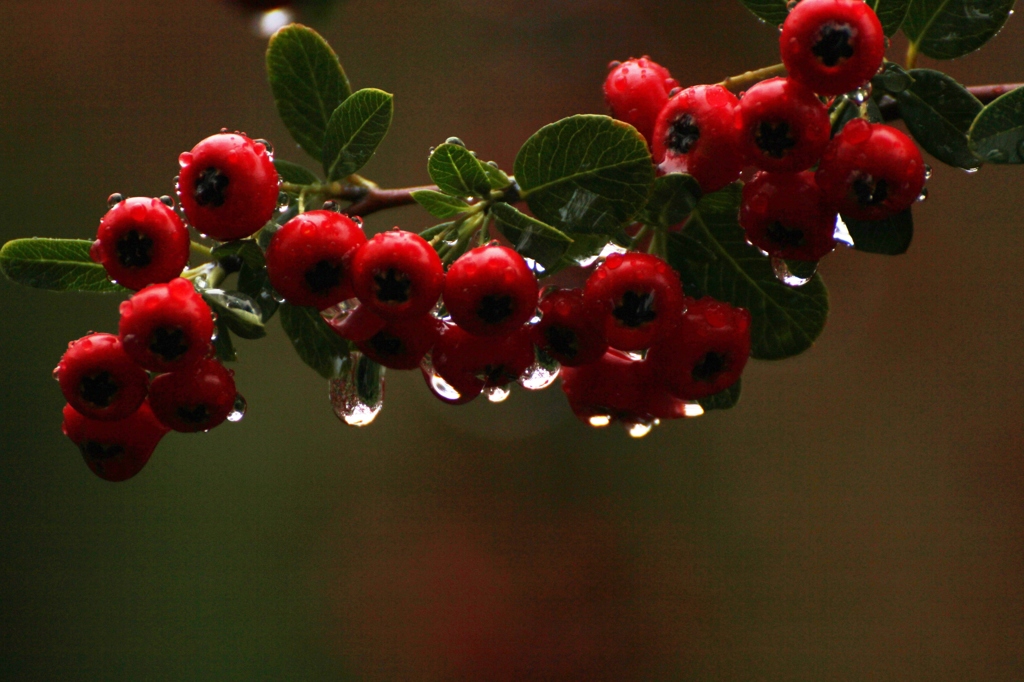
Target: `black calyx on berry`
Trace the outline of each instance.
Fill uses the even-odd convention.
[[[129,230],[116,241],[117,258],[120,265],[126,268],[142,268],[150,265],[153,260],[153,240],[147,236],[135,230]]]
[[[304,273],[304,277],[306,284],[311,292],[318,295],[323,294],[340,285],[342,278],[342,267],[339,263],[335,263],[325,260],[320,260],[314,266],[310,268]]]
[[[666,141],[666,146],[669,150],[678,154],[685,154],[689,152],[700,137],[700,131],[693,116],[685,114],[673,122],[670,126]]]
[[[189,349],[183,328],[177,327],[159,327],[154,329],[150,338],[149,350],[167,362],[172,362],[187,353]]]
[[[513,313],[513,298],[509,295],[486,295],[481,298],[478,306],[476,312],[477,317],[485,323],[489,325],[496,325],[500,324],[511,317]]]
[[[797,145],[797,141],[791,136],[789,123],[785,121],[761,121],[756,130],[755,137],[757,146],[770,157],[779,159],[784,157],[788,151]]]
[[[193,195],[197,204],[204,207],[222,207],[225,202],[225,191],[230,183],[229,177],[216,167],[209,167],[202,171],[197,178]]]
[[[832,22],[822,25],[819,31],[818,38],[811,48],[811,52],[826,66],[833,67],[844,62],[853,56],[855,51],[851,43],[854,31],[849,24]]]
[[[694,366],[691,372],[694,381],[703,382],[713,382],[727,367],[727,359],[725,355],[712,351],[706,353]]]
[[[90,376],[82,377],[79,386],[79,394],[83,400],[97,408],[106,408],[110,405],[120,389],[119,385],[109,371],[101,371]]]
[[[389,268],[384,271],[375,272],[373,277],[375,288],[376,300],[385,303],[404,303],[409,300],[410,296],[411,283],[409,277],[403,272],[394,268]]]
[[[655,307],[655,291],[638,292],[632,291],[626,291],[612,311],[612,315],[624,325],[628,327],[635,328],[654,321],[659,317]]]

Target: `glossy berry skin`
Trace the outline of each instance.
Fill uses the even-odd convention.
[[[646,57],[613,64],[603,85],[605,100],[614,118],[628,123],[638,130],[649,143],[653,138],[656,119],[668,100],[668,93],[679,85],[665,68]]]
[[[632,252],[622,255],[612,254],[588,277],[584,290],[584,304],[588,315],[610,347],[625,351],[635,351],[647,348],[665,327],[666,320],[673,319],[683,307],[683,292],[678,275],[661,259],[649,254]]]
[[[170,429],[180,432],[206,431],[221,424],[233,409],[237,393],[232,373],[215,360],[207,359],[186,370],[161,375],[153,380],[149,395],[149,403],[158,420]]]
[[[357,342],[357,346],[362,353],[379,364],[390,369],[409,370],[419,367],[424,355],[431,350],[440,337],[444,323],[432,315],[427,314],[414,319],[390,322],[368,339]]]
[[[885,37],[880,21],[869,5],[862,0],[802,0],[791,11],[784,22],[780,36],[780,53],[790,78],[798,81],[818,94],[829,96],[839,95],[862,86],[870,80],[881,66],[885,49]]]
[[[124,350],[118,337],[111,334],[95,333],[72,342],[54,371],[64,397],[75,410],[92,419],[103,421],[114,421],[126,418],[136,411],[145,399],[148,391],[149,378],[145,371],[130,358]]]
[[[680,172],[690,174],[696,179],[704,193],[714,192],[737,180],[746,161],[740,149],[737,122],[738,98],[720,85],[699,85],[682,90],[670,99],[657,117],[652,144],[653,157],[661,173]]]
[[[169,207],[156,198],[133,197],[118,202],[101,219],[96,238],[89,251],[92,260],[104,266],[110,280],[136,291],[154,283],[167,282],[180,275],[187,264],[190,251],[190,240],[187,228],[177,214]]]
[[[750,333],[751,318],[749,311],[706,297],[689,303],[671,334],[666,335],[653,345],[644,360],[651,372],[672,395],[683,400],[697,400],[720,392],[728,388],[738,380],[748,360],[751,346]]]
[[[817,261],[833,250],[835,246],[836,211],[828,207],[811,171],[794,174],[771,173],[762,171],[743,187],[739,221],[751,243],[771,256],[790,260]]]
[[[520,255],[508,247],[492,244],[473,249],[460,257],[449,268],[444,284],[443,301],[454,323],[469,333],[480,336],[500,336],[519,329],[534,315],[537,303],[538,289],[536,278]]]
[[[919,198],[925,182],[925,165],[921,154],[913,140],[897,129],[881,124],[873,124],[861,119],[854,119],[848,123],[829,145],[816,172],[816,180],[828,202],[844,216],[862,220],[882,220],[908,208]]]
[[[585,423],[594,426],[604,426],[614,420],[629,424],[652,423],[657,420],[685,417],[685,403],[674,397],[651,375],[648,364],[615,350],[609,350],[598,361],[578,367],[563,367],[561,371],[562,388],[576,417]]]
[[[125,351],[134,361],[145,369],[156,372],[179,371],[196,364],[212,351],[211,339],[214,325],[210,308],[187,280],[179,278],[165,284],[155,284],[145,288],[120,305],[119,336]]]
[[[189,152],[182,153],[179,157],[180,172],[177,189],[181,205],[190,223],[201,233],[222,242],[250,236],[264,226],[273,216],[277,206],[279,190],[279,178],[270,155],[264,145],[238,133],[221,133],[202,140]]]
[[[387,320],[406,320],[421,317],[433,309],[441,295],[444,284],[444,272],[441,260],[433,248],[417,234],[396,229],[377,234],[357,250],[352,261],[352,283],[355,294],[363,304],[379,316]]]
[[[116,421],[100,421],[91,419],[78,412],[70,405],[64,406],[62,431],[79,449],[87,465],[96,475],[105,480],[115,482],[126,480],[137,474],[146,464],[157,445],[168,429],[158,421],[147,403],[143,402],[139,409],[124,419]]]
[[[387,325],[387,321],[375,314],[364,304],[358,303],[355,307],[338,314],[327,314],[334,311],[322,311],[322,316],[336,334],[344,339],[355,342],[367,341]]]
[[[333,211],[317,210],[304,213],[290,220],[273,235],[266,251],[267,272],[272,286],[292,305],[315,307],[322,310],[352,297],[351,263],[357,249],[367,241],[361,228],[351,218]]]
[[[831,131],[828,110],[810,89],[791,79],[783,78],[772,78],[752,86],[740,100],[740,142],[749,163],[760,169],[777,172],[797,172],[808,169],[818,161],[829,142]]]
[[[592,363],[601,358],[607,350],[607,344],[599,331],[592,323],[585,310],[583,291],[579,289],[554,289],[544,294],[539,302],[540,320],[531,326],[534,344],[563,365],[571,367]]]
[[[456,325],[445,325],[432,351],[431,357],[434,370],[465,399],[471,399],[487,388],[501,387],[517,381],[535,361],[535,357],[529,327],[523,326],[498,338],[476,336]]]

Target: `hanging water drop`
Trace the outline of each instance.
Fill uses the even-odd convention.
[[[642,438],[648,435],[651,431],[653,427],[653,423],[641,422],[635,422],[637,423],[627,424],[626,426],[628,434],[633,438]]]
[[[774,275],[781,283],[791,287],[800,287],[806,284],[813,278],[814,270],[812,270],[808,276],[804,277],[793,274],[790,270],[788,265],[784,259],[772,257],[771,262]]]
[[[849,248],[854,248],[855,244],[847,226],[840,215],[837,214],[836,220],[836,224],[833,235],[836,242],[840,243]]]
[[[597,428],[601,428],[606,427],[610,424],[612,420],[611,416],[607,415],[594,415],[589,418],[588,422],[590,426]]]
[[[923,188],[919,196],[917,197],[916,202],[923,202],[928,198],[929,194],[927,188]]]
[[[265,139],[261,138],[253,140],[254,143],[262,145],[266,150],[267,155],[272,161],[274,154],[274,149],[271,143]]]
[[[924,164],[924,177],[926,181],[931,179],[932,175],[933,175],[933,171],[932,167],[928,164]]]
[[[327,200],[322,206],[322,210],[340,213],[341,211],[341,206],[339,202],[332,200]]]
[[[688,418],[693,418],[703,416],[705,412],[704,408],[697,402],[687,402],[684,407],[684,415]]]
[[[290,195],[285,192],[279,192],[277,202],[277,206],[280,212],[284,212],[288,209],[291,199]]]
[[[244,397],[240,393],[236,395],[232,410],[226,418],[228,422],[236,423],[242,420],[246,413],[247,407],[247,403]]]
[[[329,394],[331,405],[337,417],[350,426],[362,427],[372,423],[383,407],[385,371],[383,367],[357,352],[352,352],[345,361],[342,370],[342,377],[329,380]]]
[[[556,363],[553,368],[545,366],[538,362],[531,366],[519,380],[520,385],[527,390],[542,390],[551,386],[556,380],[560,373],[560,368]]]
[[[511,392],[508,386],[487,387],[484,391],[488,400],[492,403],[500,403],[505,401],[509,396]]]
[[[111,193],[107,199],[108,208],[112,208],[119,203],[123,201],[124,198],[122,194],[118,193]]]

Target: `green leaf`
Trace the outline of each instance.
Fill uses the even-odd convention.
[[[336,334],[315,308],[295,306],[285,303],[280,305],[280,320],[285,332],[300,358],[309,366],[325,378],[329,379],[341,377],[350,351],[349,343]]]
[[[307,185],[320,184],[320,179],[313,172],[300,165],[280,159],[275,159],[274,164],[281,180],[292,184]]]
[[[328,181],[339,180],[358,171],[368,162],[389,130],[393,114],[393,96],[380,90],[369,88],[356,91],[334,111],[329,121],[323,144],[323,164]]]
[[[523,197],[537,218],[558,228],[572,236],[576,233],[615,234],[642,209],[646,203],[654,177],[654,167],[644,138],[628,124],[600,115],[576,115],[543,127],[524,144],[515,160],[514,173]]]
[[[976,116],[982,109],[982,105],[971,93],[949,76],[941,72],[928,69],[915,69],[909,72],[913,80],[906,89],[893,95],[899,104],[901,116],[910,132],[923,149],[942,162],[955,167],[973,169],[980,165],[980,161],[970,149],[967,134]]]
[[[1006,93],[985,106],[975,119],[969,131],[969,139],[972,150],[985,161],[991,163],[1024,163],[1024,87]]]
[[[261,319],[264,324],[270,320],[276,312],[280,304],[275,291],[270,283],[265,267],[254,267],[244,261],[242,267],[239,272],[236,285],[238,290],[250,297],[258,303],[261,314]]]
[[[413,199],[432,215],[439,219],[447,219],[463,213],[469,208],[469,204],[460,198],[443,193],[430,190],[418,190],[411,193]]]
[[[910,5],[911,0],[868,0],[868,3],[875,12],[881,22],[885,36],[893,36],[902,24],[905,18]]]
[[[445,143],[435,148],[431,154],[428,163],[428,174],[442,192],[459,197],[474,196],[484,198],[489,196],[491,185],[482,163],[466,148],[457,144]]]
[[[671,249],[669,255],[670,263],[683,274],[688,294],[696,296],[708,295],[749,310],[752,316],[752,357],[763,359],[779,359],[799,354],[808,349],[824,328],[828,312],[828,295],[820,275],[815,275],[806,285],[796,288],[784,285],[775,278],[769,259],[747,242],[745,233],[737,221],[741,186],[735,184],[725,189],[703,197],[688,221],[685,232],[714,254],[715,260],[708,262],[680,260]]]
[[[935,59],[953,59],[967,54],[981,47],[1002,28],[1014,4],[1014,0],[911,0],[910,6],[901,28],[919,52]]]
[[[787,0],[742,0],[743,4],[753,13],[764,22],[774,27],[782,24],[785,20],[788,14],[788,7]]]
[[[666,228],[676,225],[685,220],[696,206],[701,196],[700,186],[692,176],[680,173],[671,173],[655,179],[651,195],[640,216],[640,221],[647,225]]]
[[[89,250],[93,242],[88,240],[28,238],[9,241],[0,250],[0,272],[13,281],[27,286],[55,291],[69,291],[107,293],[124,293],[128,290],[110,281],[103,266],[90,260]]]
[[[841,216],[854,243],[854,248],[864,252],[887,255],[899,255],[905,253],[909,247],[913,236],[913,221],[910,208],[885,220],[879,221],[863,221]]]
[[[513,248],[522,256],[535,260],[546,270],[555,267],[570,245],[573,240],[562,232],[544,223],[524,214],[509,204],[503,202],[499,202],[490,207],[490,211],[496,226],[503,236],[511,242]]]
[[[254,239],[248,238],[218,244],[212,250],[212,256],[216,261],[229,256],[238,256],[245,263],[254,268],[261,268],[265,267],[265,258],[262,250]]]
[[[337,56],[324,39],[310,28],[297,24],[291,24],[277,31],[270,39],[266,57],[266,64],[269,81],[281,118],[298,144],[317,161],[323,161],[322,147],[331,116],[337,108],[351,93],[350,85]]]
[[[730,387],[716,394],[698,400],[698,402],[705,411],[729,409],[733,408],[739,401],[741,392],[741,383],[742,379],[740,378]]]
[[[511,180],[507,174],[495,165],[491,165],[491,163],[482,163],[483,169],[487,176],[491,189],[498,190],[502,190],[508,188],[511,184]]]
[[[223,321],[229,329],[241,338],[253,340],[265,337],[266,331],[262,317],[262,312],[259,305],[253,298],[246,294],[238,292],[229,292],[218,289],[211,289],[201,292],[202,297],[217,316],[218,321]]]
[[[548,269],[542,276],[547,277],[567,267],[577,267],[598,255],[610,241],[608,235],[592,234],[578,234],[573,236],[573,241],[559,260],[553,267]]]
[[[232,362],[237,361],[237,354],[234,347],[226,320],[218,318],[216,323],[217,331],[216,337],[213,342],[215,355],[222,362]]]

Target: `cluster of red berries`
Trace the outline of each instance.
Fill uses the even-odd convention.
[[[112,194],[109,211],[102,218],[90,254],[113,281],[138,292],[120,306],[119,335],[94,333],[71,343],[54,372],[68,403],[64,410],[64,433],[79,447],[88,466],[100,477],[117,482],[133,476],[146,464],[160,439],[170,430],[185,432],[206,431],[220,424],[237,410],[238,398],[232,373],[211,357],[214,320],[210,308],[187,279],[180,278],[190,256],[190,233],[169,198],[124,198]],[[187,220],[199,231],[222,241],[251,236],[271,219],[277,206],[279,180],[266,144],[239,134],[222,133],[206,139],[181,156],[177,191]]]
[[[750,243],[772,257],[815,262],[833,250],[838,213],[858,220],[881,221],[910,207],[920,197],[927,172],[920,151],[909,137],[895,128],[856,117],[833,136],[829,111],[833,98],[866,86],[882,65],[886,41],[880,22],[871,7],[861,0],[801,0],[790,12],[780,31],[780,52],[789,77],[761,81],[737,96],[721,85],[698,85],[681,90],[665,68],[645,58],[613,64],[603,90],[613,114],[637,128],[647,138],[660,173],[683,172],[692,175],[705,193],[713,192],[745,177],[739,220]],[[742,175],[749,168],[757,169],[750,175]]]

